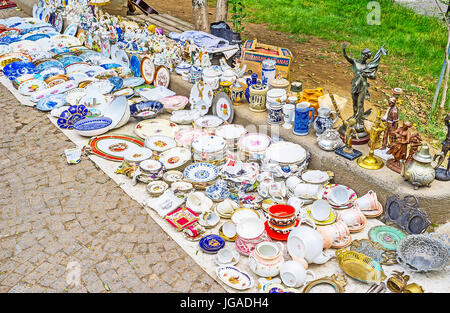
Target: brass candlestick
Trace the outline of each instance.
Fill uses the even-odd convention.
[[[382,118],[381,113],[383,112],[379,109],[377,112],[377,116],[375,121],[372,127],[370,132],[369,153],[368,155],[362,156],[357,159],[357,163],[360,167],[371,170],[376,170],[381,168],[385,165],[381,158],[374,155],[374,151],[379,140],[380,134],[384,132],[386,126],[382,122]]]

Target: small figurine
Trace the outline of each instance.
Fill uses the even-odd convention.
[[[422,138],[419,133],[416,133],[412,135],[410,139],[410,145],[407,160],[406,158],[406,163],[408,163],[412,161],[414,155],[422,145]]]
[[[374,155],[375,146],[379,140],[381,133],[385,130],[386,126],[382,123],[381,110],[378,110],[376,119],[370,131],[369,154],[365,156],[361,156],[357,161],[358,165],[366,169],[374,170],[382,168],[385,165],[381,158]]]
[[[409,121],[404,122],[402,127],[393,132],[394,138],[394,142],[390,143],[388,153],[392,155],[395,159],[388,160],[386,164],[390,169],[398,173],[402,172],[401,171],[401,160],[406,160],[408,151],[408,145],[410,141],[411,135],[409,129],[412,125]]]
[[[386,123],[386,126],[383,137],[383,141],[381,149],[386,149],[389,143],[393,142],[393,132],[397,130],[398,128],[399,114],[398,116],[397,99],[394,97],[390,97],[388,101],[389,106],[390,106],[382,120]]]
[[[442,168],[440,167],[445,159],[447,155],[450,150],[450,113],[448,113],[445,119],[445,124],[447,127],[447,134],[446,138],[442,143],[442,148],[441,152],[435,155],[433,159],[434,160],[439,159],[437,164],[435,168],[436,170],[436,179],[438,180],[445,181],[449,181],[450,179],[450,156],[447,160],[448,164],[447,165],[447,169]]]

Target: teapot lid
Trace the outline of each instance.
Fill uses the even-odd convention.
[[[431,163],[432,161],[432,157],[430,154],[429,150],[429,146],[425,144],[424,146],[423,144],[420,150],[421,151],[416,152],[413,157],[413,159],[419,162],[426,163]]]

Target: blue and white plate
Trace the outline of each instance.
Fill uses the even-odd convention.
[[[51,37],[47,34],[32,34],[30,35],[24,36],[23,39],[24,40],[36,41],[43,38],[49,38]]]
[[[219,173],[219,169],[212,164],[204,162],[195,163],[188,166],[184,171],[184,175],[187,180],[197,183],[204,183],[212,181],[218,177]]]
[[[9,44],[20,41],[22,40],[22,36],[16,35],[7,35],[9,36],[5,36],[1,38],[0,39],[0,43]],[[8,32],[7,30],[6,32]]]
[[[85,118],[78,121],[73,125],[73,128],[79,135],[88,137],[97,136],[107,132],[109,130],[112,123],[112,119],[108,117],[88,117],[90,118]]]
[[[66,52],[70,52],[69,48],[67,47],[60,47],[56,46],[56,47],[51,49],[50,52],[51,52],[55,55]],[[53,43],[53,40],[52,41]]]
[[[94,77],[101,74],[104,74],[107,70],[100,66],[91,66],[91,68],[84,72],[90,77]]]
[[[123,85],[123,80],[122,78],[117,76],[118,77],[112,77],[108,79],[114,86],[114,87],[112,91],[115,91],[121,89]]]
[[[211,234],[201,238],[199,242],[199,245],[202,251],[209,254],[214,254],[216,253],[225,246],[225,240],[221,237],[217,235],[213,234]]]
[[[106,70],[112,69],[115,68],[122,67],[122,65],[115,63],[106,63],[104,64],[100,64],[100,66],[104,68]]]
[[[64,69],[64,67],[62,63],[56,60],[50,60],[52,61],[47,61],[39,64],[36,68],[37,73],[40,73],[46,69],[51,68],[57,68]]]
[[[8,77],[11,81],[13,81],[18,77],[25,74],[35,74],[36,72],[36,68],[34,64],[30,62],[20,61],[10,63],[3,68],[3,74]]]
[[[84,62],[82,61],[84,60],[79,57],[75,56],[66,56],[58,60],[63,64],[64,68],[65,67],[74,63]]]
[[[64,34],[71,36],[76,36],[78,28],[78,25],[75,23],[73,23],[69,25],[64,32]]]
[[[130,58],[130,67],[133,72],[135,77],[140,77],[141,75],[141,63],[136,55],[132,55]]]
[[[39,75],[41,75],[42,79],[45,80],[51,77],[58,75],[64,75],[65,73],[65,72],[64,68],[50,67],[40,72]]]
[[[136,87],[145,84],[145,79],[141,77],[132,77],[124,79],[123,83],[123,87]]]
[[[87,74],[86,74],[82,72],[73,72],[66,75],[73,80],[80,81],[80,82],[85,80],[90,78],[89,77]]]
[[[125,51],[120,49],[116,46],[112,46],[111,51],[111,58],[114,62],[115,63],[121,64],[124,67],[130,68],[130,61],[126,52]]]
[[[68,108],[68,109],[63,111],[57,121],[57,125],[62,129],[72,129],[74,124],[80,120],[85,118],[88,112],[88,108],[87,108],[83,105],[73,105]]]
[[[50,95],[45,97],[37,102],[36,107],[38,109],[42,111],[51,111],[52,109],[61,107],[65,105],[66,103],[66,94],[57,94],[55,95]]]

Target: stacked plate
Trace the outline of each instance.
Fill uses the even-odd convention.
[[[245,162],[262,160],[264,158],[266,150],[269,146],[271,142],[271,138],[265,134],[259,133],[249,133],[241,136],[237,143],[239,159]]]
[[[192,143],[192,153],[194,162],[206,162],[217,165],[221,165],[225,162],[227,153],[227,146],[225,141],[222,137],[216,136],[207,135],[203,135],[196,138]]]
[[[301,145],[295,143],[284,141],[280,141],[272,144],[266,151],[265,156],[265,160],[269,163],[273,163],[278,164],[281,168],[283,172],[288,173],[294,173],[301,172],[307,167],[310,155]]]
[[[247,131],[242,125],[234,124],[227,124],[218,127],[215,132],[215,135],[221,137],[225,140],[227,148],[230,151],[237,151],[238,147],[238,141]]]

